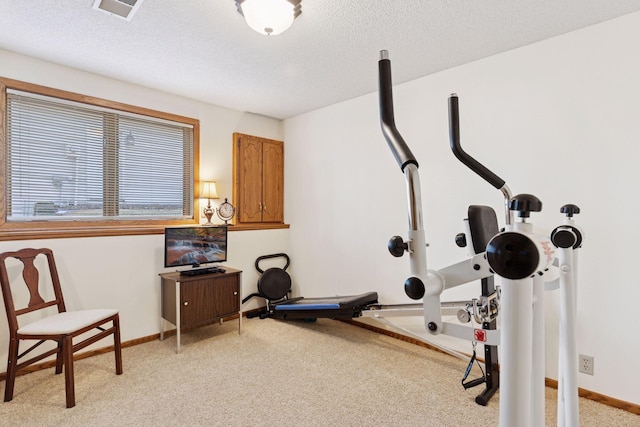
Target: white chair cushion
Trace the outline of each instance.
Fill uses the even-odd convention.
[[[112,309],[97,309],[93,310],[84,310],[60,313],[34,322],[19,328],[17,332],[20,334],[39,335],[48,335],[67,334],[75,331],[99,321],[105,319],[118,313],[118,310]]]

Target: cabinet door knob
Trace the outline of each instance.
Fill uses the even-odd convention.
[[[238,292],[234,291],[234,295],[238,295]]]
[[[183,304],[184,306],[188,306],[188,302],[186,300]]]

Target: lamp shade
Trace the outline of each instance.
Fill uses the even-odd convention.
[[[206,181],[202,183],[201,193],[200,194],[200,198],[207,199],[218,199],[219,197],[217,194],[216,183],[212,181]]]
[[[249,27],[262,34],[267,35],[276,35],[281,33],[288,29],[292,24],[296,16],[300,14],[299,1],[296,7],[288,0],[245,0],[238,3]]]

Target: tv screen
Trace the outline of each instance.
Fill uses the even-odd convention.
[[[165,246],[164,248],[165,268],[174,267],[185,266],[189,265],[194,267],[208,263],[222,262],[227,260],[227,226],[194,226],[190,227],[165,228]]]

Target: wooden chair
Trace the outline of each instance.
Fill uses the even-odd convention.
[[[56,354],[55,373],[60,374],[64,366],[65,374],[66,408],[75,406],[74,374],[73,357],[74,353],[110,335],[114,338],[116,374],[123,374],[118,310],[104,309],[73,311],[67,312],[52,251],[48,249],[23,249],[18,251],[0,254],[0,281],[6,310],[9,329],[9,347],[4,402],[12,401],[16,375],[20,369]],[[26,306],[16,307],[11,289],[10,276],[15,287],[20,283],[27,284],[29,300]],[[52,314],[21,326],[18,320],[20,316],[47,308]],[[56,347],[23,361],[19,360],[47,341],[56,341]],[[21,340],[34,340],[38,342],[19,354],[19,345]],[[46,285],[53,288],[53,296],[43,291],[43,295],[50,295],[49,300],[45,302],[40,293]],[[10,257],[22,262],[22,281],[19,277],[19,263],[6,263]],[[45,277],[46,268],[38,269],[38,265],[48,265],[49,277]],[[84,334],[81,341],[74,344],[73,339]],[[40,255],[46,256],[46,264],[41,259],[35,260]],[[33,318],[33,314],[20,319]],[[50,307],[57,306],[57,311]],[[43,280],[39,279],[42,272]]]

